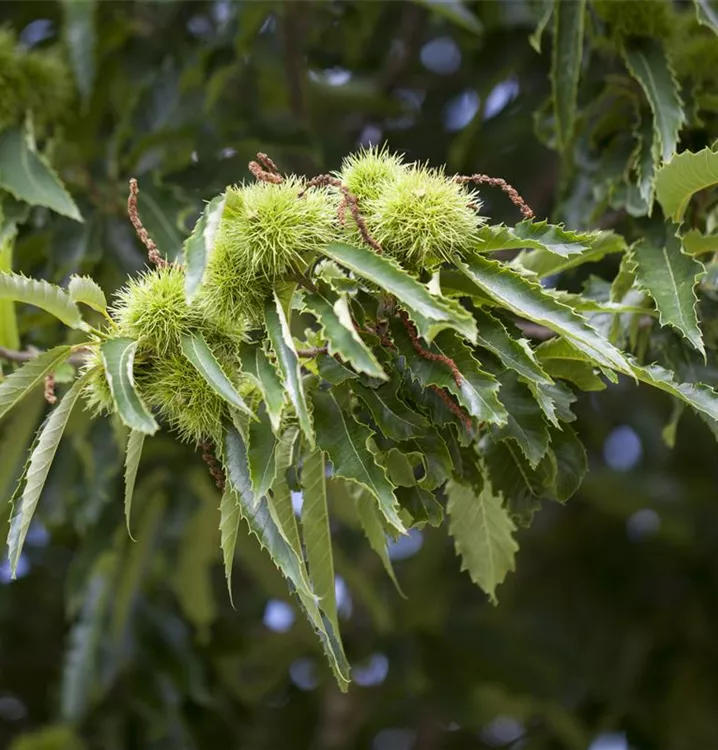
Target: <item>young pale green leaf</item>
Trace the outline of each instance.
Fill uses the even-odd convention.
[[[590,246],[582,252],[564,256],[559,255],[544,249],[525,250],[518,254],[510,264],[514,267],[532,272],[539,278],[544,278],[585,264],[599,261],[609,254],[623,252],[626,248],[626,242],[624,238],[610,231],[601,231],[584,235],[584,237],[593,237]]]
[[[595,330],[574,310],[558,301],[535,282],[497,262],[479,255],[475,255],[458,264],[460,269],[483,291],[516,314],[545,326],[565,337],[578,349],[584,352],[599,365],[630,374],[630,368],[621,352]]]
[[[701,25],[709,27],[718,35],[718,12],[712,5],[710,0],[693,0],[695,8],[696,18]]]
[[[139,431],[131,430],[128,439],[126,449],[124,475],[125,482],[124,505],[125,515],[128,534],[134,540],[132,536],[130,518],[131,520],[131,509],[137,475],[145,438],[145,434]]]
[[[307,403],[302,380],[301,369],[287,320],[280,300],[275,291],[273,300],[268,301],[265,307],[265,324],[271,346],[277,358],[277,365],[282,378],[285,390],[296,412],[300,426],[310,445],[314,445],[314,432],[311,415]]]
[[[429,426],[429,422],[422,416],[414,411],[400,399],[397,393],[398,385],[397,381],[375,388],[369,388],[358,383],[353,384],[352,390],[366,405],[380,430],[388,438],[399,441],[406,440],[424,434]]]
[[[489,252],[512,249],[533,249],[542,250],[566,258],[575,255],[584,253],[589,250],[598,237],[599,232],[581,233],[568,230],[561,226],[550,224],[546,221],[530,221],[526,220],[516,224],[513,228],[501,225],[486,225],[479,230],[479,237],[482,244],[476,249],[481,252]]]
[[[697,296],[695,290],[696,285],[705,272],[704,265],[683,251],[680,240],[674,236],[669,236],[663,248],[656,247],[650,240],[643,238],[632,247],[631,254],[635,262],[635,272],[639,286],[652,297],[656,305],[662,325],[669,325],[681,332],[698,351],[705,355],[705,350],[696,312]]]
[[[670,160],[676,150],[679,132],[685,121],[685,116],[677,82],[666,53],[658,40],[645,38],[638,43],[624,47],[624,57],[628,70],[644,90],[653,114],[655,136],[660,147],[659,152],[664,162]]]
[[[107,380],[121,420],[128,428],[150,435],[154,434],[159,428],[155,420],[141,399],[135,387],[133,370],[135,353],[137,348],[138,342],[128,338],[117,338],[108,340],[102,345],[101,350]]]
[[[267,357],[262,347],[258,345],[243,345],[240,350],[240,358],[242,371],[251,378],[261,391],[273,431],[278,434],[281,424],[281,418],[285,403],[285,392],[276,369]]]
[[[203,336],[199,333],[182,335],[181,347],[185,356],[213,390],[231,406],[255,419],[257,418],[236,390],[231,380],[223,370]]]
[[[273,432],[271,422],[264,406],[258,412],[259,419],[250,423],[248,438],[248,462],[253,491],[259,495],[265,495],[272,485],[276,475],[275,451],[277,447],[277,441]]]
[[[367,489],[377,501],[380,509],[389,524],[399,533],[406,533],[398,514],[398,503],[384,469],[377,462],[369,444],[372,433],[367,427],[358,423],[350,413],[343,411],[331,393],[316,391],[312,396],[314,407],[318,446],[328,455],[332,463],[335,476],[343,478],[356,483]]]
[[[353,247],[342,243],[331,243],[321,250],[326,255],[360,276],[378,285],[401,301],[407,308],[408,312],[417,325],[422,336],[429,341],[443,328],[453,328],[462,335],[475,342],[476,326],[470,314],[455,301],[448,298],[432,295],[427,288],[407,273],[392,259],[378,254],[368,248]]]
[[[304,297],[304,309],[310,311],[317,319],[327,340],[329,354],[333,356],[337,355],[350,364],[359,372],[384,380],[388,378],[372,351],[362,340],[354,325],[346,295],[339,296],[333,304],[318,292]]]
[[[94,0],[63,0],[62,4],[64,19],[62,26],[63,36],[70,59],[77,87],[83,101],[86,105],[92,93],[95,76],[95,62],[97,39],[95,18],[97,6]]]
[[[10,128],[0,134],[0,188],[8,192],[17,199],[34,206],[44,206],[62,215],[81,222],[82,218],[77,207],[63,186],[57,175],[44,158],[36,152],[23,128]]]
[[[707,147],[696,153],[685,151],[675,156],[658,170],[656,177],[656,197],[661,206],[666,217],[676,222],[681,222],[690,199],[696,193],[718,183],[718,152]]]
[[[8,536],[8,558],[12,575],[14,579],[26,536],[60,441],[73,408],[81,393],[87,379],[87,374],[77,380],[50,415],[42,427],[36,444],[32,452],[27,470],[24,489],[18,501],[14,503]]]
[[[0,382],[0,419],[41,383],[46,375],[51,372],[69,356],[72,348],[68,346],[59,346],[42,353],[32,359],[19,369],[13,372]]]
[[[499,397],[506,409],[508,420],[507,424],[497,432],[497,438],[506,440],[511,439],[515,441],[527,459],[531,467],[535,468],[547,452],[549,445],[549,432],[541,410],[527,386],[520,382],[516,373],[507,370],[500,378],[501,386]]]
[[[237,492],[228,484],[223,493],[220,504],[220,544],[222,552],[226,580],[230,601],[233,608],[232,577],[235,551],[241,518],[241,508]]]
[[[82,276],[74,275],[70,277],[68,288],[69,297],[73,303],[82,303],[99,312],[105,314],[107,310],[107,301],[104,293],[100,286],[89,276]]]
[[[335,585],[334,567],[327,505],[326,484],[326,469],[324,455],[320,450],[315,450],[304,458],[301,473],[301,482],[303,497],[301,516],[303,535],[310,575],[315,594],[319,597],[321,607],[335,630],[339,631]]]
[[[483,31],[483,25],[479,19],[463,4],[462,0],[414,0],[419,3],[434,11],[436,13],[443,16],[452,23],[470,33],[479,34]]]
[[[396,318],[392,322],[392,335],[397,348],[397,354],[404,359],[410,376],[424,387],[435,386],[446,389],[453,394],[470,415],[481,421],[497,424],[506,424],[506,413],[497,396],[499,384],[494,377],[480,368],[470,349],[454,332],[448,331],[442,332],[433,344],[427,348],[432,354],[450,359],[454,361],[461,375],[461,385],[457,384],[452,372],[444,362],[425,358],[416,351],[406,329]]]
[[[267,497],[256,495],[253,490],[249,472],[246,443],[236,427],[229,426],[225,434],[225,456],[227,479],[238,507],[241,517],[245,519],[251,532],[258,540],[262,548],[266,549],[274,563],[283,575],[290,580],[297,590],[312,598],[311,588],[304,571],[304,563],[277,524],[270,510]],[[227,515],[227,548],[233,547],[232,532],[234,510],[228,502]],[[227,552],[224,560],[227,562]]]
[[[476,310],[475,315],[478,326],[478,344],[497,356],[505,367],[514,371],[528,380],[537,383],[549,384],[553,382],[538,363],[535,354],[526,339],[512,337],[501,321],[483,310]]]
[[[42,280],[31,279],[18,274],[6,273],[0,273],[0,299],[6,299],[33,305],[40,308],[53,315],[69,327],[79,329],[86,329],[86,325],[83,321],[79,310],[68,294],[61,288]]]
[[[453,537],[457,554],[461,555],[462,563],[461,569],[468,571],[471,579],[487,593],[493,603],[497,603],[496,588],[515,567],[515,555],[519,547],[513,537],[516,528],[505,507],[501,495],[493,491],[490,481],[486,476],[482,489],[478,492],[472,487],[452,480],[447,484],[446,491],[448,499],[449,533]]]
[[[388,553],[387,536],[385,532],[382,517],[375,503],[369,494],[364,490],[353,493],[358,517],[365,535],[371,547],[380,559],[385,570],[400,595],[405,596],[396,577],[391,560]]]
[[[578,85],[583,54],[583,43],[586,7],[586,0],[574,0],[570,2],[557,2],[554,11],[554,32],[551,75],[557,140],[560,148],[565,149],[572,138],[576,116]]]
[[[186,267],[185,288],[188,303],[192,302],[202,283],[205,271],[214,246],[214,238],[225,208],[226,200],[226,194],[221,194],[211,200],[198,220],[191,234],[184,244],[184,250]]]

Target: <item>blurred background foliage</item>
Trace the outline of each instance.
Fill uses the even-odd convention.
[[[226,594],[217,536],[218,495],[198,455],[164,434],[147,441],[134,506],[134,543],[126,533],[122,504],[122,435],[112,423],[75,412],[28,537],[17,581],[10,582],[6,562],[0,569],[0,746],[20,750],[275,748],[338,750],[450,750],[499,747],[532,750],[691,750],[714,747],[718,733],[718,652],[713,629],[718,621],[718,517],[714,439],[703,422],[686,413],[670,450],[672,405],[667,397],[624,380],[580,401],[578,429],[589,449],[591,472],[567,507],[547,506],[519,536],[518,571],[502,586],[500,606],[494,608],[460,569],[448,536],[429,528],[391,545],[391,555],[405,599],[399,596],[337,493],[332,494],[338,591],[346,649],[355,671],[349,694],[338,693],[308,626],[297,614],[280,577],[249,536],[238,543],[233,610]],[[626,122],[604,103],[641,93],[625,83],[602,19],[592,14],[579,101],[577,148],[557,157],[544,125],[550,88],[551,34],[544,34],[540,55],[528,41],[550,4],[526,0],[387,2],[228,2],[56,2],[7,0],[0,5],[0,21],[27,49],[48,51],[58,61],[56,87],[46,86],[33,114],[38,137],[83,214],[83,224],[36,207],[19,229],[13,269],[61,283],[72,273],[90,273],[110,290],[144,266],[144,254],[125,215],[128,178],[139,178],[141,218],[162,251],[174,258],[206,199],[247,176],[246,163],[259,150],[268,152],[284,170],[313,174],[338,168],[343,155],[363,144],[386,142],[398,152],[461,173],[484,172],[513,182],[539,216],[566,221],[573,227],[615,227],[631,238],[649,230],[645,213],[631,201]],[[718,56],[712,31],[701,29],[674,56],[691,116],[682,144],[697,150],[716,138],[714,79],[698,65]],[[46,408],[39,393],[0,427],[0,495],[3,523],[25,451]],[[17,308],[22,345],[46,348],[57,342],[57,327],[32,308]],[[502,194],[484,191],[484,212],[496,221],[516,221],[515,209]],[[665,352],[675,351],[676,334],[664,332],[650,343]],[[74,97],[58,117],[47,118],[54,95]],[[562,274],[560,285],[579,289],[587,269]],[[589,268],[610,280],[617,271],[610,258]],[[633,0],[657,15],[663,2]],[[682,18],[693,17],[693,5],[674,3]],[[0,325],[1,346],[15,345]]]

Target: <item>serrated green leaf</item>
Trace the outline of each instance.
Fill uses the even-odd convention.
[[[305,612],[317,632],[341,689],[346,689],[349,670],[338,633],[321,617],[300,550],[294,547],[277,522],[276,510],[272,511],[266,497],[257,496],[252,490],[248,467],[246,446],[240,433],[233,427],[229,427],[225,434],[225,459],[228,479],[237,500],[240,514],[246,521],[252,533],[280,571],[293,585]]]
[[[412,527],[421,529],[427,524],[435,528],[440,527],[444,519],[444,509],[436,499],[433,493],[417,485],[409,487],[398,487],[397,494],[402,507],[412,515]]]
[[[238,430],[233,426],[228,428],[225,434],[225,459],[228,479],[237,501],[240,514],[248,524],[250,532],[257,538],[261,546],[266,550],[281,573],[292,582],[296,589],[311,597],[312,593],[303,569],[303,562],[299,557],[271,514],[267,497],[253,493],[248,465],[246,444]]]
[[[273,300],[267,302],[265,309],[265,324],[271,346],[277,358],[277,364],[287,394],[297,414],[300,426],[310,445],[314,445],[314,432],[311,415],[308,408],[301,375],[301,369],[288,323],[281,302],[275,291]]]
[[[350,363],[358,372],[362,372],[370,376],[385,380],[389,379],[369,347],[363,342],[354,325],[346,296],[340,296],[332,303],[325,297],[318,293],[305,295],[303,306],[316,316],[327,342],[330,356],[338,355],[344,360]]]
[[[424,433],[429,426],[429,422],[422,416],[414,411],[398,397],[398,384],[393,382],[375,389],[364,386],[359,383],[353,384],[352,390],[366,405],[380,430],[388,438],[399,441],[419,436]]]
[[[102,345],[101,350],[107,380],[121,420],[128,428],[150,435],[154,434],[159,428],[155,420],[141,399],[135,387],[133,370],[134,360],[138,342],[128,338],[118,338],[108,340]]]
[[[676,399],[673,399],[671,414],[670,418],[662,430],[661,435],[666,446],[672,449],[675,447],[676,436],[678,424],[682,415],[685,410],[685,403]]]
[[[534,353],[526,339],[512,337],[501,321],[483,310],[475,310],[475,316],[478,326],[478,345],[488,350],[497,356],[504,366],[533,382],[538,383],[551,384],[552,380],[541,367],[537,361]]]
[[[588,357],[566,341],[558,338],[554,338],[541,344],[535,351],[541,366],[554,378],[567,380],[574,383],[583,391],[599,391],[606,389],[606,384],[595,372],[595,367]]]
[[[541,410],[527,386],[520,382],[517,375],[512,371],[506,371],[500,378],[501,388],[499,394],[500,401],[505,406],[508,417],[508,423],[497,432],[497,437],[504,440],[513,439],[525,455],[531,467],[535,468],[547,452],[549,445],[549,432]]]
[[[231,581],[233,569],[235,551],[241,518],[240,504],[237,493],[228,485],[223,492],[220,504],[220,545],[222,551],[225,575],[231,605],[234,607]]]
[[[688,254],[693,256],[710,253],[714,253],[718,252],[718,234],[703,234],[697,230],[691,229],[681,238],[683,249]]]
[[[565,256],[561,256],[543,249],[526,250],[518,254],[511,263],[512,266],[532,272],[539,278],[544,278],[585,264],[599,261],[609,254],[623,252],[626,248],[626,240],[619,235],[609,231],[594,232],[595,237],[588,248],[583,252]]]
[[[422,336],[429,341],[441,330],[448,327],[453,328],[470,340],[475,341],[476,327],[471,315],[455,301],[445,297],[433,296],[426,287],[403,270],[396,261],[366,248],[353,247],[342,243],[331,243],[321,250],[326,255],[360,276],[378,285],[394,296],[407,307],[407,311],[417,325]]]
[[[547,456],[533,469],[516,445],[509,441],[490,441],[483,449],[482,454],[487,466],[493,486],[504,496],[509,514],[519,523],[524,526],[529,526],[535,513],[540,507],[540,500],[553,489],[558,465]]]
[[[645,38],[624,48],[624,57],[628,70],[644,90],[653,114],[655,135],[659,146],[659,153],[664,161],[670,160],[676,150],[679,132],[685,121],[683,106],[679,93],[679,88],[665,51],[658,40]]]
[[[24,130],[20,128],[10,128],[0,134],[0,188],[7,191],[17,199],[35,206],[44,206],[62,215],[81,222],[82,218],[77,207],[56,174],[43,157],[32,148]]]
[[[661,206],[666,217],[676,222],[681,222],[691,197],[696,193],[718,183],[718,153],[707,147],[696,153],[685,151],[675,156],[658,170],[656,177],[656,197]]]
[[[559,427],[559,421],[572,422],[577,418],[571,411],[571,404],[576,401],[576,397],[568,386],[560,382],[549,384],[528,380],[524,380],[545,416],[555,427]]]
[[[695,348],[705,356],[705,350],[696,312],[697,296],[695,290],[696,285],[705,272],[703,264],[683,252],[680,241],[677,237],[669,235],[663,248],[656,247],[650,240],[643,238],[632,247],[631,253],[636,265],[635,271],[637,280],[641,288],[651,296],[655,302],[661,324],[671,326],[681,332]]]
[[[417,451],[421,454],[425,472],[419,483],[420,486],[428,491],[432,491],[441,486],[451,476],[453,467],[453,460],[445,441],[435,430],[430,430],[427,434],[401,444],[409,451]]]
[[[366,537],[371,547],[380,559],[387,574],[392,581],[398,593],[403,597],[405,596],[400,586],[388,554],[387,537],[379,509],[367,491],[363,490],[353,493],[357,514]]]
[[[259,495],[264,495],[271,487],[276,475],[275,451],[277,447],[277,441],[273,432],[271,422],[264,406],[258,412],[259,419],[251,423],[249,427],[248,444],[248,462],[253,491]]]
[[[260,390],[275,434],[279,431],[281,424],[281,418],[285,403],[285,392],[275,367],[269,360],[262,347],[258,345],[246,346],[241,347],[240,356],[242,371],[251,377]]]
[[[712,5],[710,0],[693,0],[694,2],[696,18],[699,24],[709,27],[718,35],[718,12]]]
[[[461,374],[461,386],[457,385],[451,370],[444,362],[427,359],[416,352],[405,328],[398,319],[392,319],[392,336],[397,348],[397,353],[405,360],[410,376],[424,387],[435,386],[446,389],[456,397],[460,405],[473,417],[483,422],[502,424],[506,422],[506,413],[497,396],[499,386],[498,382],[493,376],[481,369],[470,348],[459,339],[455,333],[448,331],[442,332],[433,344],[425,347],[430,352],[453,360]]]
[[[96,4],[93,0],[62,0],[64,20],[62,28],[64,41],[69,55],[78,91],[80,92],[83,102],[87,102],[91,97],[95,76],[95,57],[97,38],[95,26]]]
[[[250,409],[236,390],[232,382],[222,368],[205,339],[200,333],[182,335],[181,344],[182,351],[187,359],[204,379],[209,386],[231,406],[256,420],[254,412]]]
[[[331,393],[317,391],[311,394],[314,406],[318,445],[328,456],[332,463],[335,476],[357,483],[368,490],[378,503],[381,511],[389,524],[400,533],[405,533],[405,529],[398,515],[398,502],[384,469],[377,462],[369,444],[372,433],[367,427],[358,423],[350,413],[343,411]]]
[[[484,292],[516,314],[547,327],[565,337],[578,349],[584,352],[599,365],[630,374],[630,367],[621,353],[587,323],[585,319],[569,307],[559,302],[536,283],[499,263],[479,255],[475,255],[458,264],[459,268]]]
[[[481,252],[489,252],[512,249],[533,249],[542,250],[566,258],[578,254],[585,253],[597,238],[598,232],[583,233],[567,230],[563,226],[550,224],[546,221],[532,221],[526,220],[516,224],[513,228],[502,225],[486,225],[479,230],[479,237],[482,243],[477,249]]]
[[[657,364],[642,366],[632,360],[631,365],[634,373],[640,381],[651,385],[672,395],[713,420],[718,422],[718,393],[712,388],[704,384],[696,383],[678,382],[673,372]]]
[[[191,234],[184,244],[184,253],[186,266],[185,289],[188,303],[191,303],[202,283],[207,265],[214,246],[214,238],[223,214],[226,203],[226,194],[221,194],[211,200],[198,220]]]
[[[71,328],[86,329],[86,325],[83,321],[79,309],[64,290],[43,280],[31,279],[18,274],[0,273],[0,299],[6,299],[33,305],[42,309],[51,314]]]
[[[519,547],[513,537],[516,528],[505,507],[501,495],[493,491],[490,480],[486,477],[482,488],[477,492],[473,487],[452,481],[447,484],[446,491],[448,499],[449,533],[453,537],[456,550],[462,561],[461,569],[468,571],[471,579],[487,593],[493,603],[497,603],[496,588],[515,567],[515,555]]]
[[[135,484],[142,452],[145,437],[144,433],[135,430],[131,430],[128,439],[126,449],[124,475],[125,483],[124,506],[127,530],[131,539],[132,537],[131,526],[130,522],[132,501],[134,493]]]
[[[326,493],[326,470],[324,456],[319,449],[304,457],[301,473],[301,482],[303,497],[301,516],[303,535],[310,575],[314,591],[319,598],[321,607],[337,632],[339,630],[335,587],[334,568]]]
[[[554,13],[554,33],[551,75],[557,140],[560,148],[564,150],[572,138],[576,116],[578,85],[583,54],[583,44],[586,0],[574,0],[570,2],[556,2]]]
[[[82,303],[103,314],[107,312],[107,301],[104,293],[100,286],[89,276],[80,276],[74,275],[70,277],[68,288],[69,297],[73,303]]]
[[[480,34],[483,30],[483,25],[479,19],[463,4],[462,0],[413,0],[416,2],[432,10],[448,19],[453,24],[471,33]]]
[[[69,346],[59,346],[41,353],[13,372],[0,382],[0,419],[43,381],[44,377],[53,370],[68,357],[73,347]]]
[[[567,501],[579,488],[588,468],[586,450],[574,431],[565,424],[561,430],[551,430],[551,444],[550,459],[556,466],[555,474],[550,494],[551,498],[563,503]]]
[[[36,444],[31,455],[22,494],[13,507],[8,536],[8,558],[12,575],[14,579],[26,536],[63,433],[73,408],[83,389],[87,379],[86,375],[77,380],[50,415],[48,419],[42,427]]]

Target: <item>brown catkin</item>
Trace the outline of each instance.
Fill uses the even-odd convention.
[[[478,184],[484,184],[501,188],[508,196],[514,205],[518,207],[525,219],[529,220],[534,218],[534,213],[515,188],[503,179],[490,177],[486,175],[477,173],[469,176],[459,175],[454,177],[455,181],[463,184],[471,182]]]
[[[168,261],[162,257],[155,243],[150,237],[139,216],[137,201],[137,196],[139,192],[138,183],[135,178],[130,178],[129,185],[130,190],[127,203],[128,214],[131,221],[140,240],[148,250],[148,258],[150,262],[159,267],[168,266]]]

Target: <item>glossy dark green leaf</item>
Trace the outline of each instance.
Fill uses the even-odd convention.
[[[377,462],[369,442],[373,433],[366,427],[357,422],[350,413],[343,411],[331,393],[318,391],[312,394],[318,445],[328,456],[332,463],[334,474],[364,487],[376,501],[380,509],[390,526],[400,533],[404,533],[405,529],[398,515],[399,506],[392,487],[383,468]]]

